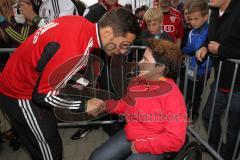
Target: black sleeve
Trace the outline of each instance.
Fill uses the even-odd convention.
[[[39,72],[39,76],[40,75],[38,79],[32,95],[32,99],[34,103],[40,106],[49,107],[47,108],[59,107],[64,108],[75,109],[81,111],[85,111],[85,105],[86,99],[80,96],[73,95],[67,94],[62,93],[61,90],[52,90],[50,91],[46,94],[40,93],[38,92],[41,79],[41,76],[44,71],[45,68],[48,63],[58,51],[60,47],[60,44],[56,42],[49,42],[45,47],[40,59],[39,60],[36,67],[36,71]]]

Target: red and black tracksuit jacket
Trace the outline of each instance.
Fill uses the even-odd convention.
[[[64,107],[68,106],[73,107],[79,107],[82,103],[81,98],[61,94],[60,89],[64,87],[74,74],[86,66],[91,48],[100,48],[100,42],[98,32],[98,26],[79,16],[65,16],[65,17],[57,19],[45,26],[40,28],[33,34],[22,44],[17,49],[13,54],[7,63],[0,77],[0,93],[14,99],[32,99],[37,104],[50,107]]]

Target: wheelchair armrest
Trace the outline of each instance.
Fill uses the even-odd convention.
[[[171,160],[175,158],[177,156],[178,152],[166,152],[168,153],[164,153],[164,158],[166,158],[166,160]]]

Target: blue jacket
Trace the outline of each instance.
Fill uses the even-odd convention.
[[[198,65],[197,75],[200,76],[204,75],[206,71],[207,61],[208,60],[203,61],[202,63],[198,63],[197,62],[195,55],[195,53],[203,44],[206,40],[208,35],[208,25],[206,22],[201,28],[197,29],[192,29],[189,33],[189,34],[188,38],[187,43],[182,50],[183,54],[190,56],[189,68],[191,69],[195,68],[196,64],[196,62]],[[212,61],[210,61],[208,69],[208,71],[210,70],[212,63]]]

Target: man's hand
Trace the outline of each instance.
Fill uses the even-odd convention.
[[[31,3],[21,1],[20,4],[20,8],[19,9],[20,13],[24,15],[27,20],[31,22],[33,18],[34,17],[38,15],[34,12],[34,11]]]
[[[220,45],[221,44],[215,41],[210,41],[210,43],[208,45],[208,49],[212,54],[217,55],[218,54],[218,50]]]
[[[96,98],[93,98],[87,101],[87,105],[86,112],[91,115],[94,116],[96,116],[101,113],[105,110],[106,104],[105,102],[101,100]]]
[[[201,62],[202,62],[202,61],[205,57],[207,53],[207,51],[208,51],[206,47],[201,47],[198,51],[197,49],[196,56],[197,60]]]

